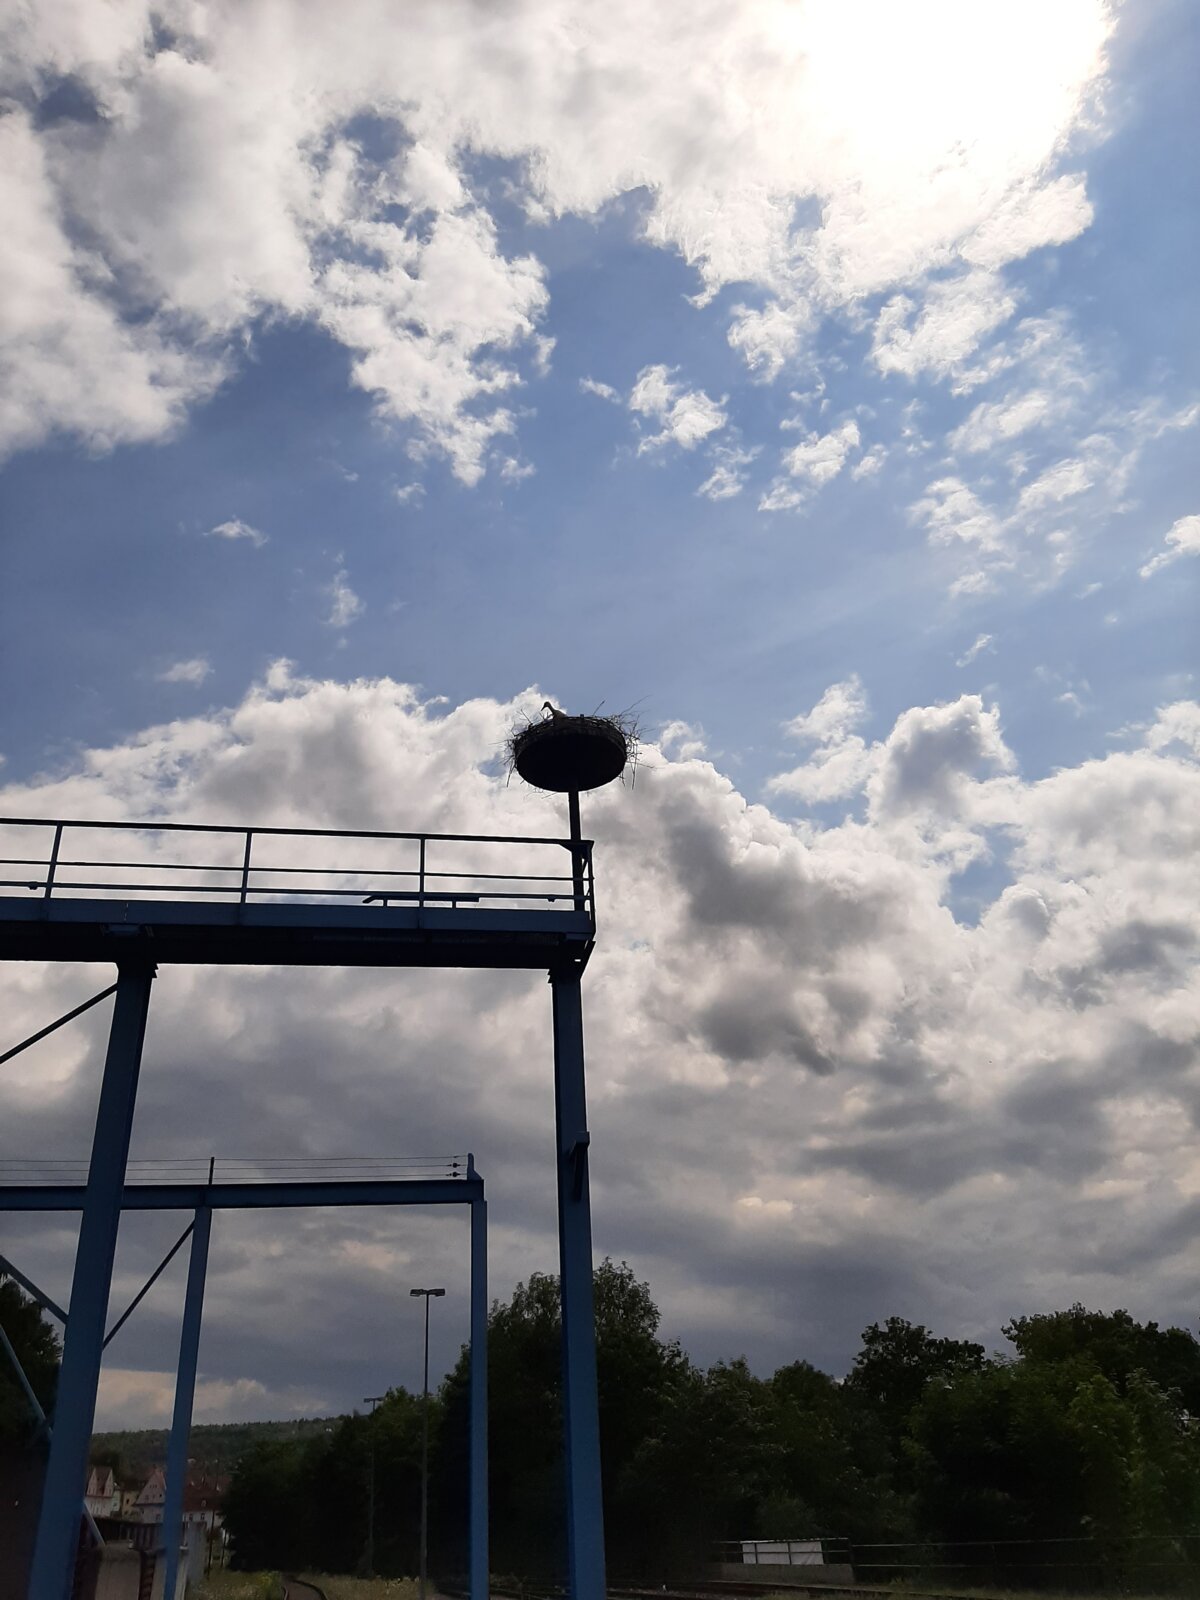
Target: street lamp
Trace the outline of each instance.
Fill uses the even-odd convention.
[[[372,1421],[369,1425],[370,1436],[369,1445],[369,1480],[368,1525],[364,1565],[366,1569],[365,1576],[373,1577],[375,1502],[375,1431]],[[364,1397],[364,1402],[372,1407],[370,1415],[373,1420],[376,1406],[386,1400],[386,1395],[375,1397]]]
[[[419,1600],[426,1600],[428,1511],[428,1470],[429,1336],[429,1304],[432,1297],[444,1297],[446,1290],[440,1287],[423,1289],[415,1288],[410,1290],[411,1297],[423,1297],[425,1302],[423,1402],[421,1514],[420,1533]]]

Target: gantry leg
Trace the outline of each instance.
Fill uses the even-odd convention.
[[[563,1406],[566,1473],[569,1582],[571,1600],[605,1600],[605,1566],[593,1293],[593,1276],[580,970],[575,966],[552,970],[554,1055],[563,1361]]]
[[[469,1600],[489,1600],[490,1571],[489,1548],[488,1434],[488,1389],[487,1212],[486,1201],[479,1199],[471,1202],[471,1287],[470,1338],[469,1551]]]
[[[69,1600],[79,1536],[81,1487],[85,1482],[130,1138],[154,966],[146,960],[122,963],[119,973],[81,1222],[41,1512],[30,1579],[29,1600]]]
[[[172,1425],[169,1441],[163,1520],[165,1560],[164,1600],[174,1600],[177,1571],[182,1534],[183,1500],[191,1426],[212,1213],[206,1204],[195,1212],[183,1318]]]

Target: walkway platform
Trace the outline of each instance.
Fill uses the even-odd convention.
[[[136,954],[158,963],[547,969],[553,965],[585,965],[596,935],[590,841],[532,837],[394,833],[0,818],[0,959],[115,963]]]

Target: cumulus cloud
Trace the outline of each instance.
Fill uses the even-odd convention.
[[[330,602],[330,609],[325,621],[328,626],[338,629],[345,628],[360,618],[366,609],[365,603],[349,584],[347,571],[339,567],[326,591]]]
[[[696,494],[714,501],[719,501],[735,497],[742,492],[746,484],[746,469],[761,452],[761,447],[746,449],[736,446],[718,446],[713,447],[711,458],[714,464],[712,473],[697,489]]]
[[[989,1340],[1038,1283],[1046,1305],[1082,1298],[1185,1321],[1192,1301],[1186,1238],[1171,1226],[1191,1202],[1200,1081],[1195,905],[1200,887],[1200,773],[1192,743],[1200,708],[1165,706],[1142,745],[1032,779],[1018,776],[995,709],[967,695],[945,706],[911,706],[859,761],[863,809],[834,823],[791,822],[745,796],[676,729],[637,781],[589,796],[585,826],[595,838],[601,935],[586,981],[595,1242],[650,1277],[675,1333],[703,1360],[744,1349],[759,1367],[803,1354],[838,1371],[866,1321],[895,1312]],[[163,966],[155,987],[133,1156],[417,1154],[472,1147],[490,1185],[495,1293],[555,1258],[548,1004],[544,981],[526,974],[323,970],[256,972]],[[2,813],[547,835],[566,828],[555,800],[506,781],[494,762],[506,729],[546,693],[446,706],[390,681],[315,682],[282,667],[227,710],[162,725],[0,794]],[[414,1261],[451,1284],[434,1364],[452,1362],[465,1325],[464,1235],[453,1217],[307,1213],[222,1220],[214,1241],[201,1376],[229,1390],[228,1413],[289,1408],[298,1395],[344,1406],[360,1396],[395,1316],[395,1274]],[[96,1011],[11,1063],[0,1089],[0,1154],[86,1156],[106,1021]],[[10,964],[0,976],[13,1039],[95,991],[88,974]],[[847,678],[794,723],[816,762],[860,737],[864,686]],[[60,1299],[68,1286],[74,1235],[49,1218],[24,1220],[10,1252]],[[130,1322],[118,1360],[153,1389],[175,1304],[167,1294]],[[116,1294],[132,1291],[170,1242],[163,1218],[145,1217],[125,1225]],[[956,916],[956,874],[991,856],[990,886],[969,917]],[[1150,1237],[1132,1288],[1122,1254]],[[159,1402],[132,1394],[124,1417],[143,1421]],[[398,1380],[420,1379],[414,1360],[399,1352]],[[245,1383],[267,1384],[268,1397],[240,1398]]]
[[[918,315],[915,303],[907,294],[895,297],[884,306],[876,323],[872,353],[879,370],[914,378],[926,371],[942,379],[961,373],[986,336],[1010,318],[1018,305],[1016,295],[994,273],[968,272],[932,286]]]
[[[1078,234],[1091,216],[1081,177],[1058,169],[1071,132],[1088,117],[1103,78],[1110,17],[1103,0],[1067,0],[1050,19],[1034,0],[962,8],[870,6],[866,58],[863,13],[829,5],[796,12],[757,0],[733,7],[561,7],[525,0],[504,17],[504,45],[453,7],[384,16],[367,0],[328,10],[120,0],[38,19],[21,9],[4,25],[4,91],[14,106],[39,108],[51,84],[71,79],[91,114],[6,117],[4,299],[21,312],[0,329],[6,373],[2,447],[26,447],[61,429],[96,447],[163,436],[236,365],[239,342],[261,317],[289,316],[324,330],[352,354],[351,376],[422,450],[444,454],[463,482],[477,482],[515,417],[500,397],[545,365],[546,274],[536,258],[506,253],[478,169],[480,158],[507,166],[507,189],[534,219],[594,214],[618,195],[639,191],[643,240],[678,254],[695,274],[700,304],[731,283],[743,286],[728,332],[755,376],[770,378],[797,357],[820,318],[892,290],[878,345],[887,370],[949,372],[1008,303],[999,282],[1005,263]]]
[[[207,535],[227,540],[244,540],[259,548],[267,542],[268,535],[239,518],[231,518],[207,530]]]
[[[994,646],[994,636],[987,633],[980,633],[974,642],[961,656],[956,659],[956,666],[962,668],[970,664],[981,654],[985,651],[991,650]]]
[[[1139,569],[1141,578],[1147,578],[1163,568],[1186,556],[1200,555],[1200,515],[1191,515],[1179,518],[1167,532],[1164,543],[1166,548]]]
[[[851,453],[860,446],[860,432],[856,422],[850,418],[825,435],[812,431],[797,445],[784,452],[782,462],[788,476],[777,478],[761,499],[758,508],[765,511],[793,509],[805,504],[811,496],[839,475]],[[782,427],[797,427],[799,423],[785,422]]]
[[[212,671],[212,665],[205,656],[176,661],[158,674],[159,681],[173,684],[180,683],[196,686],[202,684]]]
[[[661,431],[642,438],[638,446],[639,454],[661,449],[668,444],[675,444],[689,451],[726,425],[728,418],[722,404],[714,401],[703,390],[690,390],[675,381],[674,371],[659,363],[641,368],[630,394],[628,402],[630,410],[653,421]]]

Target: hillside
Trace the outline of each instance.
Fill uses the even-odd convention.
[[[193,1426],[190,1437],[189,1457],[197,1471],[230,1472],[245,1449],[263,1440],[301,1440],[321,1433],[335,1425],[338,1418],[308,1418],[282,1421],[259,1421],[224,1424],[202,1424]],[[154,1465],[163,1463],[166,1459],[168,1432],[166,1428],[102,1432],[92,1435],[91,1459],[119,1457],[121,1467],[128,1477],[144,1478]]]

